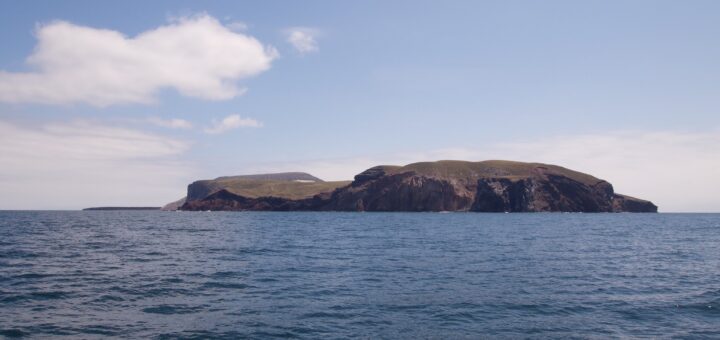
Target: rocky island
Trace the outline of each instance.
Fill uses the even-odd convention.
[[[305,173],[287,173],[222,177],[212,180],[196,181],[188,186],[187,197],[169,206],[180,210],[275,211],[415,211],[526,212],[657,212],[657,207],[652,202],[615,193],[611,183],[586,174],[551,164],[492,160],[480,162],[452,161],[422,162],[401,166],[378,166],[370,168],[355,176],[353,181],[327,182]]]

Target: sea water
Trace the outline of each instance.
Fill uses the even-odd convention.
[[[720,337],[720,214],[627,214],[319,213],[107,211],[69,212],[0,212],[0,336],[88,338],[210,338],[495,338]]]

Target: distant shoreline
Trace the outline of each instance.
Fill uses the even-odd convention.
[[[92,207],[83,209],[81,210],[85,211],[107,211],[126,210],[159,210],[162,208],[160,207]]]

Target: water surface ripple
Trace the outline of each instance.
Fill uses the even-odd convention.
[[[90,212],[0,212],[0,337],[133,338],[408,338],[450,338],[643,337],[720,338],[720,214],[487,214],[465,213],[225,213],[121,212],[94,211]]]

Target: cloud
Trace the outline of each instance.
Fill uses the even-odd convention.
[[[50,124],[37,128],[26,128],[0,121],[0,193],[0,209],[75,209],[89,206],[110,205],[141,205],[158,206],[184,194],[184,188],[194,176],[187,165],[177,160],[190,146],[187,142],[131,129],[121,128],[86,122],[60,123]]]
[[[154,102],[158,91],[165,89],[176,89],[181,95],[209,100],[226,100],[242,94],[245,90],[236,82],[268,70],[278,54],[274,48],[265,46],[253,37],[233,31],[209,15],[204,14],[178,19],[164,26],[143,32],[134,37],[128,37],[117,31],[87,27],[63,21],[57,21],[38,27],[36,34],[38,42],[33,52],[25,61],[34,71],[26,72],[14,72],[0,71],[0,101],[13,103],[28,102],[52,104],[85,103],[101,107],[117,104],[132,103],[146,104]]]
[[[204,131],[209,134],[218,134],[226,132],[226,131],[242,127],[251,127],[255,128],[262,127],[262,123],[254,119],[250,118],[243,118],[239,115],[235,114],[226,117],[220,121],[214,120],[212,126],[205,129]]]
[[[239,21],[232,21],[226,25],[228,28],[234,31],[240,32],[245,31],[248,29],[248,25],[246,23]]]
[[[287,30],[287,41],[301,54],[305,54],[318,51],[318,44],[316,40],[316,36],[318,35],[318,30],[310,28],[296,27],[298,28],[292,28]]]
[[[147,121],[157,126],[174,129],[190,129],[193,127],[192,123],[186,120],[182,119],[172,118],[174,119],[163,119],[156,117],[150,117]]]
[[[549,163],[588,173],[611,182],[617,192],[650,200],[659,205],[661,211],[702,212],[720,212],[720,181],[716,178],[720,171],[720,131],[696,132],[661,131],[626,131],[601,134],[573,135],[534,139],[521,142],[501,142],[488,144],[477,148],[463,147],[344,158],[261,164],[252,164],[246,167],[248,172],[289,171],[306,171],[325,180],[337,180],[352,179],[354,175],[374,165],[385,164],[403,165],[414,162],[448,159],[475,160],[499,159]]]

